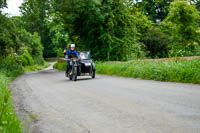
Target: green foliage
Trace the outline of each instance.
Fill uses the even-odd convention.
[[[50,29],[48,28],[47,21],[50,12],[50,1],[48,0],[27,0],[23,2],[20,8],[20,10],[22,14],[22,22],[26,30],[31,33],[34,34],[34,32],[37,32],[41,38],[41,41],[43,45],[44,49],[44,57],[53,56],[51,55],[54,47],[50,44],[52,44],[51,40],[51,36],[49,36]],[[55,55],[57,54],[55,53],[54,53]]]
[[[20,122],[14,110],[12,101],[11,97],[11,93],[9,89],[8,88],[8,81],[10,81],[11,80],[4,75],[5,74],[0,73],[0,132],[3,133],[21,133],[22,131],[21,123]]]
[[[6,58],[0,58],[0,71],[5,73],[5,75],[9,77],[10,75],[10,77],[14,77],[18,75],[23,73],[22,61],[20,57],[18,56],[9,56]]]
[[[47,9],[49,9],[49,1],[47,0],[25,0],[20,7],[20,10],[22,14],[22,18],[21,18],[24,23],[25,29],[30,32],[32,33],[37,32],[40,34],[42,34],[43,30],[43,28],[45,25],[45,20],[47,13]]]
[[[64,54],[62,49],[60,48],[58,49],[57,50],[57,57],[64,57]]]
[[[199,39],[198,31],[199,27],[197,18],[199,18],[198,12],[194,6],[198,7],[199,2],[195,0],[183,1],[185,0],[155,0],[157,1],[151,0],[105,0],[56,0],[26,0],[21,7],[22,16],[23,17],[14,22],[24,26],[26,30],[32,33],[37,32],[41,38],[44,49],[44,57],[51,57],[62,56],[60,49],[64,49],[71,43],[75,43],[77,46],[77,50],[90,50],[94,59],[97,60],[130,60],[136,58],[152,57],[155,58],[171,56],[178,56],[195,55],[196,52],[199,45]],[[192,20],[190,22],[186,20]]]
[[[21,62],[22,60],[22,65],[24,66],[33,65],[34,63],[32,56],[28,53],[24,53],[24,54],[20,56]]]
[[[32,57],[34,61],[34,63],[38,64],[42,64],[44,63],[43,54],[43,47],[41,43],[40,38],[37,33],[32,34],[27,32],[26,30],[21,30],[20,33],[20,37],[19,37],[21,42],[25,45],[24,46],[23,49],[22,47],[19,54],[22,54],[22,57],[24,53],[27,53],[32,56]],[[33,64],[29,64],[27,65],[31,65]]]
[[[97,73],[104,74],[113,75],[136,78],[152,80],[165,81],[177,82],[190,83],[195,83],[199,84],[200,82],[200,59],[194,59],[189,61],[185,60],[183,60],[177,61],[179,60],[171,61],[163,61],[159,62],[155,61],[137,61],[121,63],[107,62],[104,63],[100,62],[96,63],[96,69]]]
[[[192,5],[193,3],[200,12],[200,1],[198,0],[189,0]]]
[[[148,17],[141,12],[139,11],[140,10],[134,7],[131,7],[131,14],[133,15],[134,19],[136,22],[137,34],[140,41],[140,38],[143,38],[143,34],[153,25],[153,22],[148,19]]]
[[[68,34],[65,29],[65,26],[61,20],[59,16],[59,13],[56,12],[56,13],[49,14],[51,15],[48,17],[52,19],[52,21],[46,21],[47,26],[49,29],[50,30],[49,35],[51,38],[51,44],[48,44],[48,48],[46,51],[45,49],[46,53],[47,54],[51,56],[49,57],[54,56],[54,57],[58,56],[58,49],[66,49],[67,44],[71,43],[70,42]]]
[[[159,27],[150,27],[152,28],[148,29],[141,39],[141,40],[145,45],[145,49],[148,57],[155,58],[159,58],[168,57],[169,47],[170,42],[171,44],[169,36],[161,31]]]
[[[134,0],[137,1],[137,3],[133,5],[138,8],[145,14],[147,14],[151,21],[152,20],[154,22],[161,21],[165,19],[168,14],[169,10],[170,3],[174,0]],[[133,0],[129,0],[131,1]]]
[[[0,9],[6,7],[7,7],[7,0],[0,0]]]
[[[18,33],[17,29],[12,21],[5,16],[0,13],[0,55],[3,56],[7,56],[11,53],[14,54],[12,53],[17,53],[19,50],[21,46],[21,45],[18,38]]]
[[[41,38],[41,41],[43,45],[44,49],[44,57],[56,57],[57,55],[57,50],[58,48],[62,48],[64,49],[69,42],[68,35],[64,27],[65,27],[59,16],[61,15],[59,13],[54,11],[51,7],[51,1],[45,0],[26,0],[20,7],[22,15],[21,20],[24,27],[28,32],[32,33],[37,32]]]
[[[66,62],[57,62],[53,67],[53,68],[61,70],[66,70]]]
[[[189,56],[200,56],[200,45],[199,47],[195,49],[195,51]]]
[[[16,27],[15,24],[16,22],[18,26],[20,22],[16,21],[20,18],[8,18],[4,15],[0,14],[0,23],[1,21],[2,25],[0,25],[0,58],[12,57],[16,56],[17,57],[19,56],[22,61],[23,66],[28,65],[33,65],[31,64],[36,63],[42,64],[44,63],[43,56],[43,47],[41,43],[40,38],[37,33],[32,34],[27,32],[26,30]],[[33,61],[34,59],[34,63]]]
[[[55,0],[54,7],[59,11],[64,22],[67,30],[69,34],[69,38],[75,43],[77,43],[79,48],[86,50],[90,50],[94,59],[101,60],[127,60],[132,58],[136,58],[140,57],[141,52],[141,48],[140,44],[136,42],[136,34],[137,34],[135,18],[131,13],[131,10],[125,5],[123,0],[118,0],[102,1],[98,0],[92,1],[94,0],[84,1],[86,0],[76,1],[65,0],[63,1]]]
[[[44,61],[44,65],[37,65],[37,64],[29,66],[26,66],[25,69],[26,73],[28,71],[34,71],[41,70],[49,66],[49,63],[45,62]]]
[[[199,31],[199,24],[198,26],[199,18],[200,18],[199,13],[195,7],[196,6],[188,4],[188,2],[183,0],[179,0],[172,2],[172,3],[170,7],[170,11],[168,16],[164,22],[163,22],[166,27],[167,27],[168,33],[171,37],[172,42],[171,47],[170,55],[173,56],[184,56],[189,55],[195,51],[199,45],[199,41],[200,35],[198,29]]]
[[[17,133],[21,133],[22,131],[22,129],[20,121],[19,122],[18,118],[15,113],[14,108],[12,102],[10,89],[9,91],[8,87],[8,83],[12,80],[17,76],[23,73],[24,68],[23,70],[21,59],[20,61],[20,57],[16,56],[9,56],[6,58],[0,58],[0,132],[3,133],[10,133],[14,132]]]
[[[39,38],[38,33],[34,33],[32,34],[23,29],[23,24],[20,20],[21,18],[19,17],[9,18],[5,15],[3,15],[0,10],[0,66],[0,132],[3,133],[19,133],[23,132],[21,127],[20,122],[16,116],[15,112],[13,108],[11,96],[11,93],[8,88],[8,80],[10,81],[16,77],[24,72],[24,67],[28,65],[39,64],[44,64],[43,53],[43,47],[41,43],[40,36]],[[35,65],[35,69],[43,68],[41,66]],[[2,1],[0,1],[0,9],[2,6]]]
[[[4,15],[0,14],[0,21],[2,25],[0,25],[0,56],[5,57],[16,54],[22,56],[26,53],[30,54],[35,62],[33,63],[43,64],[44,62],[42,58],[44,51],[44,57],[59,57],[63,56],[61,49],[65,49],[71,42],[77,44],[77,50],[90,50],[94,59],[97,60],[130,60],[136,58],[142,58],[146,57],[157,58],[171,56],[177,56],[196,55],[200,52],[198,51],[199,43],[199,17],[200,19],[198,10],[199,5],[199,1],[193,0],[167,0],[139,0],[77,0],[25,0],[20,8],[23,16],[8,18]],[[25,59],[23,64],[26,64]]]
[[[24,67],[23,69],[22,65],[25,61],[26,65],[28,64],[31,64],[30,59],[31,61],[31,56],[27,54],[25,54],[21,56],[9,56],[6,58],[0,58],[0,132],[3,133],[22,133],[22,127],[20,122],[15,112],[13,105],[11,96],[11,92],[8,87],[8,83],[12,81],[15,77],[23,73],[24,71]],[[28,71],[39,70],[49,65],[50,64],[46,63],[42,66],[37,65],[31,66],[26,66],[25,72],[26,71]]]

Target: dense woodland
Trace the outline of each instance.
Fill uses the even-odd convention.
[[[43,64],[43,57],[63,57],[63,50],[67,48],[71,43],[75,43],[77,46],[77,50],[90,50],[94,59],[103,61],[112,60],[119,60],[123,61],[141,58],[160,58],[182,56],[187,56],[200,55],[200,0],[24,0],[24,1],[20,8],[21,16],[10,16],[2,12],[1,9],[6,8],[6,0],[0,0],[0,54],[0,58],[6,58],[15,60],[15,62],[20,62],[24,65],[30,65],[35,63],[39,64]]]

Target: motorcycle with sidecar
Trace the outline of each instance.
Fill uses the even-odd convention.
[[[91,58],[90,52],[88,51],[83,51],[81,52],[80,53],[80,58],[73,58],[69,59],[66,57],[67,64],[69,64],[68,68],[66,67],[68,69],[69,69],[66,74],[66,78],[67,76],[70,80],[77,81],[77,77],[80,76],[91,76],[91,78],[95,78],[95,66],[94,62]]]

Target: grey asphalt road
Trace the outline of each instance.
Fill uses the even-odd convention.
[[[64,71],[53,70],[51,68],[43,70],[42,71],[26,73],[15,80],[11,85],[13,88],[13,96],[16,109],[21,119],[24,120],[25,132],[42,133],[200,133],[200,85],[174,83],[151,81],[117,77],[112,76],[98,75],[96,79],[90,79],[90,77],[80,77],[77,82],[73,82],[64,77]]]

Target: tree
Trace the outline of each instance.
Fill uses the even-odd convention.
[[[198,0],[190,0],[190,3],[195,5],[198,10],[200,11],[200,1]]]
[[[161,21],[165,19],[169,11],[169,9],[170,3],[174,0],[135,0],[135,5],[136,7],[141,9],[150,19],[151,20],[154,22]]]
[[[20,41],[19,43],[18,32],[17,27],[15,25],[11,20],[12,19],[7,18],[4,14],[3,16],[0,12],[0,56],[4,56],[5,57],[9,55],[9,54],[13,54],[18,52],[21,46]]]
[[[20,10],[22,14],[22,19],[24,27],[27,31],[32,33],[37,32],[41,38],[41,41],[44,47],[44,57],[49,57],[56,56],[56,54],[52,54],[53,48],[50,44],[53,42],[51,42],[51,38],[49,35],[50,30],[46,23],[49,18],[49,15],[51,11],[51,4],[49,0],[25,0],[22,4],[20,8]]]
[[[140,56],[141,47],[136,41],[136,33],[137,35],[135,17],[131,14],[131,10],[124,4],[125,0],[81,0],[77,1],[71,0],[55,0],[54,6],[60,13],[67,30],[70,39],[74,42],[78,44],[81,49],[89,50],[92,52],[93,58],[100,60],[126,60],[131,58]]]
[[[156,26],[149,28],[146,32],[145,34],[144,32],[142,39],[141,37],[141,41],[145,44],[145,49],[147,53],[147,56],[153,58],[159,58],[168,57],[169,49],[170,40],[168,35],[162,32],[158,26]]]
[[[0,9],[6,7],[7,7],[7,0],[0,0]]]
[[[33,59],[35,64],[42,64],[44,63],[43,54],[43,47],[41,43],[41,38],[39,37],[37,32],[35,32],[32,34],[28,32],[24,29],[19,29],[19,38],[20,42],[22,45],[22,47],[21,47],[19,55],[23,55],[26,54],[30,55]]]
[[[51,44],[49,44],[49,47],[52,47],[51,52],[52,55],[54,55],[58,53],[58,48],[59,50],[59,55],[61,55],[61,50],[63,54],[63,50],[66,49],[67,46],[70,42],[68,34],[65,29],[65,25],[64,24],[61,20],[59,16],[59,14],[60,13],[56,12],[51,14],[50,15],[51,20],[47,20],[46,22],[47,26],[50,30],[49,33],[50,38],[51,36]]]
[[[166,26],[167,24],[168,26],[168,30],[171,37],[173,43],[171,47],[172,48],[171,53],[172,56],[175,56],[186,55],[194,51],[199,44],[199,31],[198,33],[199,26],[198,24],[200,16],[198,11],[195,7],[195,6],[190,4],[186,1],[182,0],[178,0],[171,3],[170,10],[169,14],[164,22]]]

